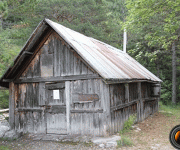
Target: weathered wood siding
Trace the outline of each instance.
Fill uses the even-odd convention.
[[[151,83],[145,82],[140,83],[118,84],[113,84],[109,86],[110,91],[111,119],[111,124],[110,133],[114,133],[118,132],[123,128],[124,122],[128,119],[130,115],[135,114],[137,117],[137,121],[141,121],[147,117],[151,114],[155,113],[158,109],[158,103],[159,97],[155,98],[151,96],[151,92],[152,88],[151,87]]]
[[[66,80],[62,81],[67,87],[59,90],[60,99],[53,100],[53,92],[54,88],[58,89],[61,87],[55,87],[62,83],[56,83],[55,78],[60,77],[72,76],[72,79],[75,75],[75,80],[79,75],[81,79],[83,75],[89,75],[96,74],[84,61],[79,55],[70,48],[67,45],[54,31],[52,33],[42,47],[37,53],[20,77],[16,81],[14,85],[12,82],[12,101],[15,95],[15,104],[11,103],[12,110],[12,118],[15,118],[15,121],[11,119],[12,123],[11,124],[17,129],[23,130],[23,132],[44,133],[48,133],[53,131],[58,123],[51,123],[53,118],[58,119],[54,114],[54,116],[48,111],[54,111],[53,108],[63,106],[61,105],[66,105],[65,114],[65,122],[67,122],[67,133],[88,134],[93,134],[100,135],[101,128],[105,127],[101,120],[103,120],[102,114],[107,108],[105,104],[103,106],[104,100],[109,101],[103,94],[108,92],[108,90],[103,90],[105,85],[100,79],[95,80],[91,79],[87,80],[69,81]],[[53,82],[49,82],[45,80],[40,80],[46,78],[50,79],[53,77]],[[81,126],[80,128],[79,123],[78,116],[86,120],[81,120]],[[92,131],[89,133],[85,131],[87,129]],[[79,95],[82,102],[79,103]],[[15,110],[15,116],[13,116],[14,108]],[[13,90],[13,86],[16,86],[15,90]],[[94,102],[90,102],[89,98],[93,101]],[[85,109],[85,113],[81,112]],[[23,83],[20,79],[23,79]],[[60,116],[61,114],[57,114]]]
[[[153,93],[152,84],[147,82],[142,82],[141,84],[142,98],[144,102],[144,110],[143,117],[144,119],[148,117],[150,115],[157,111],[158,111],[158,103],[159,97],[152,97]]]
[[[124,122],[128,119],[130,115],[135,114],[137,115],[137,121],[141,121],[148,116],[158,110],[158,97],[151,97],[151,84],[146,82],[138,83],[105,84],[96,72],[70,47],[54,32],[52,33],[35,56],[19,78],[15,82],[10,84],[10,122],[11,126],[18,130],[23,130],[23,132],[42,133],[76,134],[87,135],[95,135],[99,136],[118,132],[123,128]],[[59,89],[59,98],[54,98],[53,93],[55,89]]]
[[[131,114],[137,113],[137,105],[134,103],[128,103],[136,99],[136,95],[138,94],[134,93],[137,92],[135,88],[135,91],[136,92],[131,91],[131,89],[135,87],[135,84],[133,83],[129,84],[125,84],[121,83],[123,84],[114,84],[110,85],[110,93],[111,111],[111,124],[110,133],[112,133],[112,134],[120,131],[123,127],[124,122],[128,119]]]
[[[27,78],[46,77],[50,77],[55,76],[53,77],[62,76],[73,75],[77,75],[94,74],[94,73],[83,61],[78,54],[71,49],[67,47],[64,41],[54,32],[49,36],[49,37],[40,50],[36,55],[32,61],[28,66],[21,76],[21,78]]]
[[[70,106],[71,104],[70,111],[70,129],[71,133],[69,134],[84,134],[89,135],[87,134],[96,135],[105,135],[108,129],[108,122],[109,124],[108,118],[110,121],[110,113],[109,92],[109,86],[105,84],[102,80],[98,79],[92,79],[90,80],[82,80],[74,81],[70,82],[70,94],[71,92],[70,99]]]
[[[16,85],[17,87],[15,93],[16,97],[15,95],[15,129],[19,130],[23,130],[23,132],[41,133],[45,133],[45,123],[44,110],[39,105],[39,84],[37,83],[30,83],[26,84],[27,83],[23,84]]]

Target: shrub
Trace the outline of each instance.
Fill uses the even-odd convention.
[[[122,134],[121,138],[122,139],[117,141],[117,145],[118,147],[127,146],[132,146],[133,144],[132,140],[128,137],[127,136],[123,136]]]
[[[9,108],[9,91],[7,90],[3,90],[1,91],[0,92],[0,108],[3,109]]]
[[[128,119],[128,120],[125,121],[124,125],[123,130],[120,131],[120,134],[122,134],[129,131],[131,128],[132,130],[132,125],[135,123],[136,119],[137,118],[135,114],[131,115]]]

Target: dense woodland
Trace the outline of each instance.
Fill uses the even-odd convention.
[[[102,41],[118,48],[122,50],[123,38],[123,32],[126,28],[128,37],[127,52],[129,54],[148,69],[161,79],[163,80],[161,94],[161,99],[164,104],[175,104],[180,102],[180,66],[180,44],[179,40],[180,34],[180,1],[172,0],[112,0],[1,0],[0,3],[0,76],[2,76],[9,66],[12,65],[14,59],[18,54],[33,31],[42,19],[48,18],[74,30],[86,35]],[[4,108],[8,107],[8,91],[4,90],[0,90],[0,107]]]

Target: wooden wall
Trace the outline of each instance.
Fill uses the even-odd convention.
[[[114,133],[118,132],[122,129],[123,129],[124,122],[128,119],[130,115],[134,115],[133,114],[137,116],[137,120],[135,121],[141,121],[150,115],[158,111],[158,103],[159,97],[152,97],[152,89],[151,87],[152,83],[144,82],[138,82],[140,83],[135,83],[123,84],[125,83],[118,84],[114,84],[110,85],[109,90],[110,88],[110,96],[111,116],[111,122],[110,133]]]
[[[10,84],[10,105],[12,112],[11,119],[12,128],[23,130],[25,132],[42,133],[46,133],[46,107],[52,97],[52,93],[50,94],[48,93],[53,91],[46,90],[46,83],[56,83],[56,78],[60,82],[58,77],[68,77],[72,82],[68,82],[67,79],[61,78],[61,82],[65,82],[69,83],[73,85],[83,91],[80,92],[83,94],[96,94],[96,89],[100,94],[100,85],[96,85],[100,83],[100,81],[89,80],[79,80],[76,82],[71,80],[76,80],[78,78],[89,78],[85,75],[91,75],[95,74],[98,76],[80,57],[80,56],[71,49],[67,45],[53,30],[52,33],[47,40],[40,49],[27,67],[22,73],[19,78],[15,80],[15,82]],[[89,109],[94,108],[100,108],[102,99],[99,100],[92,103],[88,104]],[[82,106],[79,105],[73,101],[72,108],[75,110],[79,110],[79,107],[85,108],[88,105]],[[72,86],[70,86],[65,89],[63,97],[69,98],[65,92],[68,92]],[[92,117],[97,118],[102,112],[94,113]],[[67,114],[71,113],[70,112],[70,105],[67,99],[67,104],[69,108]],[[82,87],[78,87],[77,82],[78,83],[81,81]],[[72,124],[72,131],[75,132],[73,126]],[[89,117],[91,113],[88,112],[87,114]],[[47,82],[46,78],[50,79]],[[77,88],[72,91],[77,91]],[[72,113],[76,116],[78,114]],[[95,107],[91,106],[95,104]],[[98,124],[95,121],[94,124]],[[70,96],[73,97],[74,95]],[[87,117],[86,115],[83,116]]]
[[[18,130],[22,130],[25,134],[26,132],[35,133],[45,133],[45,120],[44,111],[43,107],[40,107],[39,102],[39,83],[25,83],[21,84],[16,84],[15,93],[15,123],[14,121],[15,129]]]
[[[11,127],[24,132],[41,133],[46,133],[47,131],[46,109],[52,100],[52,91],[47,91],[47,83],[56,84],[63,81],[64,85],[62,100],[64,98],[66,102],[62,101],[57,104],[62,103],[66,105],[66,110],[67,134],[88,134],[102,136],[100,135],[112,134],[120,131],[123,127],[124,122],[128,119],[130,115],[135,114],[137,115],[137,121],[141,121],[158,110],[158,101],[159,97],[151,97],[151,84],[146,82],[138,83],[105,84],[99,76],[92,68],[85,63],[81,57],[70,48],[66,44],[54,31],[48,39],[37,53],[28,66],[23,72],[19,78],[10,84],[10,121]],[[97,75],[94,77],[90,75]]]
[[[110,121],[110,109],[109,104],[110,106],[109,99],[109,86],[104,83],[101,79],[93,79],[89,80],[82,80],[74,81],[70,82],[70,92],[71,90],[70,102],[71,106],[70,111],[70,128],[71,133],[69,134],[84,134],[89,135],[87,134],[96,135],[102,135],[106,134],[108,127],[108,118]],[[82,99],[80,98],[83,97]]]
[[[76,52],[66,46],[65,42],[54,32],[49,36],[49,37],[42,47],[28,66],[22,74],[20,78],[23,79],[28,78],[47,77],[52,77],[72,75],[79,75],[94,74],[94,73],[91,68],[87,66]]]

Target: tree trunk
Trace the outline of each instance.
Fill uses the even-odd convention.
[[[172,103],[175,104],[176,104],[176,70],[177,72],[176,67],[176,55],[175,42],[173,42],[172,47]]]

